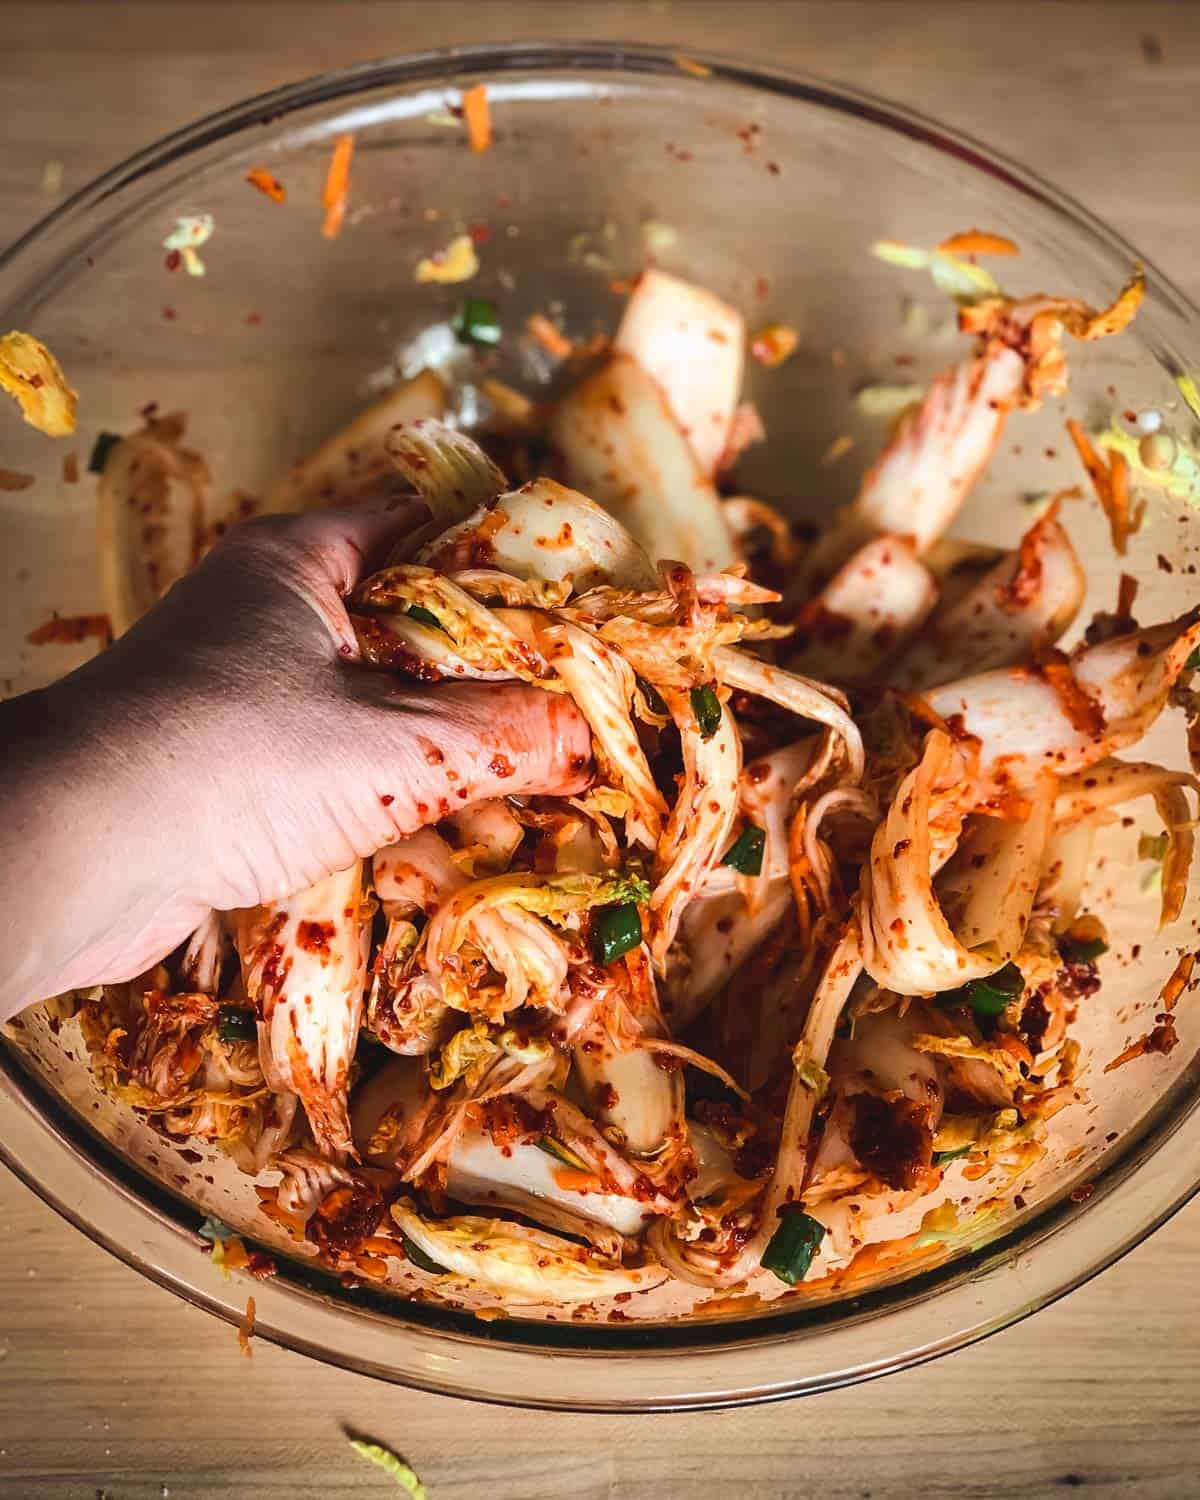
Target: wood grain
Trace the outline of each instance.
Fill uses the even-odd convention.
[[[245,1360],[231,1331],[147,1283],[80,1237],[10,1178],[0,1180],[0,1497],[56,1498],[310,1500],[396,1493],[345,1446],[342,1423],[372,1432],[409,1455],[437,1500],[659,1500],[729,1491],[766,1500],[899,1500],[903,1497],[1053,1497],[1081,1488],[1096,1498],[1200,1496],[1197,1390],[1200,1386],[1200,1208],[1193,1206],[1114,1270],[1027,1323],[948,1359],[860,1388],[767,1409],[634,1419],[504,1412],[396,1390],[261,1344]],[[4,149],[0,156],[0,245],[17,236],[49,206],[40,186],[45,161],[62,160],[69,190],[152,138],[241,97],[345,61],[454,42],[541,37],[630,37],[724,50],[851,80],[950,120],[1041,170],[1135,241],[1192,295],[1200,295],[1200,261],[1193,256],[1200,10],[1186,5],[756,3],[347,3],[8,3],[0,5]]]

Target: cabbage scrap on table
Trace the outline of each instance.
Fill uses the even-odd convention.
[[[519,681],[572,698],[593,732],[594,777],[586,793],[479,802],[292,897],[249,912],[213,913],[186,947],[140,980],[75,998],[99,1081],[167,1134],[214,1141],[263,1182],[262,1209],[339,1272],[454,1295],[483,1288],[506,1306],[626,1300],[672,1279],[703,1289],[794,1286],[848,1262],[902,1207],[941,1204],[948,1172],[1011,1182],[1039,1156],[1048,1119],[1079,1100],[1072,1022],[1098,991],[1105,929],[1080,898],[1094,832],[1128,801],[1151,796],[1162,820],[1162,921],[1178,917],[1194,842],[1193,777],[1122,757],[1188,685],[1200,640],[1200,610],[1144,628],[1100,615],[1075,650],[1057,649],[1084,603],[1085,575],[1055,502],[1006,550],[949,542],[947,532],[1012,415],[1066,389],[1066,341],[1116,334],[1137,309],[1137,277],[1107,311],[1048,296],[1013,299],[968,262],[884,243],[885,259],[932,270],[958,300],[970,347],[907,406],[856,496],[806,550],[769,505],[729,493],[728,471],[751,423],[741,398],[746,332],[737,310],[660,270],[642,276],[603,359],[554,402],[503,405],[476,441],[443,422],[448,393],[432,374],[396,390],[279,483],[271,508],[300,509],[415,486],[435,519],[349,600],[366,670],[444,680]],[[117,444],[102,474],[107,511],[119,512],[136,454],[153,454],[158,491],[196,482],[195,465],[150,431]],[[124,623],[169,582],[113,534],[108,566]]]

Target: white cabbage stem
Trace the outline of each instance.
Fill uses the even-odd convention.
[[[717,647],[712,655],[721,679],[728,687],[748,692],[772,702],[800,716],[826,725],[839,735],[845,747],[847,762],[847,779],[856,784],[861,781],[865,765],[865,754],[861,734],[846,708],[844,698],[834,689],[773,666],[732,647]]]
[[[888,677],[894,685],[921,692],[965,675],[1010,666],[1026,660],[1033,651],[1055,643],[1071,625],[1083,601],[1087,580],[1069,537],[1055,513],[1047,512],[1024,536],[1018,549],[1006,554],[949,604],[937,610],[917,639],[892,664]]]
[[[1042,777],[1027,798],[1028,821],[986,819],[977,824],[972,841],[983,851],[983,866],[964,858],[962,873],[947,880],[946,896],[957,896],[963,942],[952,927],[932,880],[957,846],[962,832],[964,761],[947,734],[937,729],[927,736],[921,762],[901,783],[873,838],[869,858],[862,871],[860,892],[864,966],[880,986],[903,995],[930,995],[951,989],[1000,969],[1016,952],[1031,910],[1053,806],[1054,778]]]
[[[370,907],[364,891],[361,860],[287,899],[237,913],[236,936],[246,994],[260,1016],[259,1041],[264,1073],[272,1089],[299,1094],[319,1148],[339,1162],[354,1154],[347,1108],[347,1086],[361,1018],[370,933]]]
[[[1189,655],[1200,643],[1200,620],[1192,610],[1173,621],[1076,650],[1063,665],[1064,677],[1057,682],[1048,669],[996,670],[949,683],[926,694],[926,701],[935,713],[978,742],[978,761],[971,778],[974,796],[982,801],[1031,784],[1047,768],[1062,776],[1082,771],[1141,738],[1158,716]]]
[[[659,973],[665,972],[667,954],[686,909],[715,863],[726,851],[737,814],[739,779],[741,771],[741,741],[732,714],[723,707],[718,725],[706,740],[702,737],[688,696],[671,690],[663,690],[666,703],[680,731],[684,764],[683,784],[659,841],[655,859],[655,883],[651,901],[650,951]]]

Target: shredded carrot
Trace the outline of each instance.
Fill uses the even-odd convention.
[[[252,1354],[250,1341],[255,1332],[256,1306],[255,1300],[252,1296],[247,1298],[245,1312],[238,1329],[238,1341],[243,1353],[248,1357]]]
[[[1193,953],[1187,953],[1181,956],[1173,971],[1160,992],[1160,998],[1167,1013],[1173,1010],[1179,998],[1190,982],[1197,955]]]
[[[799,335],[793,327],[787,324],[775,323],[766,326],[753,336],[750,347],[751,354],[759,363],[768,368],[778,367],[793,354],[798,345]]]
[[[1131,575],[1124,573],[1120,573],[1116,609],[1117,616],[1123,619],[1131,618],[1139,587],[1139,580]]]
[[[1139,529],[1146,505],[1132,506],[1128,482],[1128,464],[1123,454],[1113,452],[1110,465],[1098,453],[1078,421],[1070,418],[1067,423],[1067,430],[1090,478],[1097,497],[1108,520],[1114,550],[1122,557],[1126,554],[1130,537]]]
[[[480,382],[481,391],[491,404],[496,415],[512,426],[531,431],[538,423],[539,409],[537,404],[527,396],[495,378],[487,377]]]
[[[79,461],[77,453],[71,452],[64,457],[62,470],[64,482],[71,484],[77,483],[79,479]]]
[[[1129,1046],[1105,1066],[1104,1070],[1106,1074],[1119,1068],[1141,1056],[1156,1054],[1165,1055],[1172,1051],[1179,1041],[1173,1016],[1168,1010],[1155,1015],[1156,1024],[1150,1031]]]
[[[895,1265],[904,1264],[942,1250],[941,1244],[917,1244],[921,1234],[917,1232],[900,1238],[871,1243],[862,1247],[845,1267],[797,1286],[791,1295],[804,1295],[814,1291],[835,1290],[866,1279]]]
[[[354,146],[354,135],[344,134],[336,140],[324,186],[322,197],[325,214],[321,232],[326,239],[335,239],[340,234],[345,217],[348,197],[350,167]]]
[[[1063,713],[1077,732],[1099,738],[1107,727],[1102,705],[1087,692],[1074,675],[1069,657],[1055,648],[1051,647],[1034,653],[1036,670],[1046,683],[1054,690]]]
[[[1145,277],[1141,264],[1136,264],[1131,277],[1109,308],[1074,321],[1065,319],[1069,331],[1076,337],[1089,341],[1114,335],[1124,330],[1135,316],[1145,296]]]
[[[398,1257],[401,1250],[400,1243],[386,1236],[374,1235],[363,1240],[358,1248],[363,1252],[370,1255],[388,1257]]]
[[[826,467],[831,466],[848,453],[854,447],[854,439],[844,433],[833,440],[820,459],[821,466]]]
[[[492,141],[492,134],[489,104],[487,94],[486,85],[480,84],[465,91],[462,97],[462,106],[471,149],[476,152],[484,152],[490,148]]]
[[[575,346],[550,319],[541,313],[535,313],[527,319],[526,328],[530,335],[553,357],[563,359],[570,358]]]
[[[973,229],[953,235],[937,246],[939,253],[958,255],[984,255],[988,254],[1006,256],[1020,254],[1018,244],[1004,236]]]
[[[0,468],[0,491],[11,492],[21,491],[35,484],[35,475]]]
[[[586,1192],[597,1192],[602,1186],[601,1181],[594,1173],[565,1166],[554,1168],[552,1175],[557,1186],[564,1191]]]
[[[699,78],[706,78],[712,76],[712,68],[684,55],[677,55],[673,60],[679,70],[691,76]]]
[[[283,203],[286,198],[286,193],[281,181],[264,167],[253,167],[246,173],[246,181],[277,203]]]

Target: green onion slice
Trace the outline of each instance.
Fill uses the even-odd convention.
[[[433,1260],[413,1241],[406,1235],[401,1234],[400,1239],[406,1258],[414,1265],[430,1274],[441,1275],[449,1274],[445,1268]]]
[[[1058,941],[1059,953],[1066,963],[1090,963],[1109,951],[1107,943],[1099,937],[1075,940],[1065,936]]]
[[[722,859],[722,865],[731,867],[740,873],[750,876],[759,876],[762,872],[766,835],[764,828],[748,823]]]
[[[535,1143],[538,1149],[563,1164],[573,1169],[585,1172],[589,1171],[587,1164],[561,1142],[551,1136],[543,1135]]]
[[[87,467],[89,472],[99,474],[103,472],[111,450],[122,440],[121,435],[101,430],[96,439],[89,457]]]
[[[947,1003],[966,1004],[980,1016],[991,1018],[998,1017],[1012,1001],[1023,993],[1025,986],[1024,976],[1018,966],[1010,962],[996,972],[986,977],[970,981],[959,989],[944,993],[941,999]]]
[[[226,1004],[218,1007],[216,1020],[218,1037],[223,1042],[252,1041],[257,1039],[257,1024],[255,1012],[247,1007]]]
[[[469,296],[464,299],[453,321],[453,330],[460,341],[493,347],[501,342],[502,332],[497,307],[490,299],[478,296]]]
[[[408,606],[405,612],[409,617],[425,625],[444,632],[444,628],[436,615],[425,607],[418,604],[413,604]]]
[[[762,1256],[761,1265],[787,1284],[794,1285],[804,1279],[826,1232],[825,1226],[802,1210],[799,1205],[790,1205],[781,1212],[779,1225]]]
[[[955,1149],[934,1153],[932,1158],[933,1166],[943,1166],[968,1154],[973,1148],[972,1142]]]
[[[605,965],[610,964],[640,944],[643,936],[640,912],[636,904],[629,903],[601,909],[598,913],[593,928],[593,949],[598,962]]]
[[[691,689],[690,696],[691,706],[702,738],[708,740],[716,733],[721,723],[722,709],[720,701],[713,687],[707,684]]]

